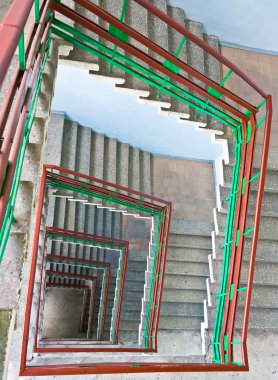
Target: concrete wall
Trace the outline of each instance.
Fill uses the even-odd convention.
[[[194,221],[213,222],[212,208],[215,207],[213,163],[179,159],[167,157],[159,157],[157,156],[153,158],[153,195],[173,202],[173,214],[172,218],[180,220],[182,219]]]
[[[273,119],[270,145],[274,146],[278,146],[278,106],[277,108],[278,100],[278,56],[275,56],[266,54],[262,54],[250,51],[226,47],[222,47],[221,50],[222,54],[226,57],[242,70],[247,73],[249,77],[253,79],[255,83],[259,85],[265,92],[273,96]],[[232,78],[226,82],[225,87],[236,90],[238,94],[243,96],[252,103],[257,104],[259,103],[261,99],[255,95],[253,91],[251,91],[250,87],[238,79],[236,79]],[[262,140],[262,130],[259,129],[259,139]],[[227,71],[226,67],[223,67],[224,76]]]
[[[3,379],[4,367],[5,363],[5,359],[7,346],[7,342],[11,317],[11,311],[9,310],[0,310],[0,378]]]

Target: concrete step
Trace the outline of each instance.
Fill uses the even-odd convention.
[[[204,320],[203,316],[168,316],[170,317],[165,316],[161,316],[159,322],[159,331],[164,330],[184,330],[199,329],[201,328],[201,324]]]
[[[103,134],[99,134],[93,131],[92,130],[91,142],[90,165],[90,174],[97,178],[104,179],[104,163],[105,141],[105,137]],[[94,213],[94,219],[91,221],[94,226],[94,232],[92,233],[99,235],[103,235],[103,228],[104,210],[95,208]],[[103,250],[97,249],[97,259],[99,260],[103,259],[103,254],[104,254]]]
[[[131,292],[124,292],[123,299],[123,303],[127,301],[132,301],[136,302],[140,301],[141,302],[143,296],[142,291],[133,291]]]
[[[129,256],[127,267],[127,271],[135,271],[144,272],[147,268],[147,262],[146,260],[142,261],[137,261],[133,260],[131,261]]]
[[[138,344],[138,340],[139,332],[135,330],[136,331],[122,330],[120,328],[119,333],[119,341],[122,342],[133,342]]]
[[[152,195],[151,182],[151,163],[152,157],[150,153],[145,151],[140,150],[140,158],[139,156],[140,164],[140,191],[146,194]]]
[[[63,133],[64,129],[65,115],[64,113],[60,113],[51,113],[49,125],[47,132],[47,142],[44,154],[44,162],[46,163],[60,166],[61,162],[62,153]]]
[[[278,285],[277,274],[278,267],[278,263],[265,262],[257,261],[255,265],[255,275],[254,280],[255,284],[270,285]],[[241,282],[246,284],[249,265],[248,260],[242,263]],[[219,260],[213,260],[213,271],[220,276],[222,266],[222,262],[219,258]],[[219,276],[213,276],[217,279]]]
[[[170,274],[166,274],[164,280],[164,286],[165,288],[176,289],[183,289],[188,290],[192,289],[201,290],[205,289],[205,283],[207,276],[202,276],[187,274],[188,275]]]
[[[188,115],[188,106],[183,103],[175,101],[163,93],[159,96],[157,89],[151,88],[145,83],[122,72],[114,66],[112,71],[109,63],[103,62],[78,48],[74,47],[68,58],[71,61],[79,62],[84,66],[86,61],[89,69],[93,69],[92,75],[105,77],[116,78],[117,82],[116,86],[130,91],[134,90],[138,92],[144,91],[142,94],[145,98],[150,90],[148,100],[156,102],[158,101],[163,102],[169,106],[172,102],[171,111],[182,113]],[[177,32],[170,28],[158,18],[149,13],[141,6],[135,3],[128,4],[125,13],[125,22],[132,26],[138,31],[149,38],[160,46],[174,54],[175,54],[181,41],[182,36]],[[220,65],[214,60],[206,56],[201,49],[187,41],[179,56],[182,61],[186,61],[197,69],[218,81],[220,70]],[[218,41],[215,37],[204,35],[203,24],[185,19],[184,11],[179,8],[170,6],[163,0],[154,0],[154,5],[158,7],[161,11],[173,17],[181,24],[202,39],[204,38],[211,46],[218,48]],[[116,17],[119,17],[120,12],[120,8],[113,3],[109,3],[103,2],[101,6]],[[79,5],[75,5],[76,9],[87,17],[94,19],[94,16],[88,14]],[[210,127],[219,130],[220,126],[216,123]],[[128,57],[130,55],[118,48],[118,51]],[[108,46],[113,48],[112,44],[100,39],[104,43]],[[140,45],[140,47],[144,52],[149,49]],[[204,121],[207,119],[202,115],[199,121]],[[150,52],[151,55],[159,59],[156,54]],[[85,32],[81,27],[77,25],[78,28]],[[96,18],[95,22],[100,22]],[[139,44],[135,42],[136,47]]]
[[[186,48],[188,53],[188,64],[200,72],[205,74],[205,55],[203,50],[193,43],[191,41],[187,40],[186,44]],[[204,29],[202,23],[190,20],[186,20],[185,27],[189,29],[193,34],[202,39],[204,35]],[[205,114],[201,114],[198,118],[198,121],[207,122],[207,118]],[[196,80],[193,81],[195,82],[203,87],[203,84]],[[196,110],[192,111],[192,116],[196,116]]]
[[[21,181],[18,192],[14,212],[14,216],[15,220],[12,226],[13,231],[18,231],[27,232],[28,227],[32,209],[32,204],[33,192],[34,188],[32,183],[30,182]]]
[[[139,160],[140,155],[140,151],[138,148],[130,147],[129,152],[129,174],[130,172],[129,179],[129,187],[135,190],[140,191],[140,158]]]
[[[278,240],[278,236],[276,232],[278,231],[278,214],[274,213],[263,213],[261,216],[260,229],[260,233],[259,235],[261,239],[265,239]],[[219,211],[221,212],[217,212],[217,220],[219,231],[223,231],[225,230],[226,220],[226,213],[223,211]],[[250,230],[248,229],[253,228],[254,224],[254,216],[249,213],[246,224],[245,231]]]
[[[117,178],[116,180],[118,185],[125,187],[128,187],[129,169],[129,145],[125,143],[121,143],[117,140],[117,155],[118,159],[116,163],[117,165]]]
[[[45,119],[35,117],[31,132],[29,138],[29,143],[31,144],[40,145],[40,146],[44,143],[45,133],[45,129],[46,125],[45,123]]]
[[[274,145],[270,145],[268,155],[268,164],[267,169],[273,171],[271,170],[277,171],[278,169],[277,159],[278,155],[278,147]],[[262,148],[261,144],[257,143],[255,147],[254,154],[253,168],[258,169],[260,169],[261,165]],[[229,152],[233,152],[234,145],[234,141],[228,138],[227,143],[228,141]],[[229,158],[230,162],[229,163],[230,165],[234,164],[234,157],[233,153],[231,153]],[[252,171],[252,175],[256,174]]]
[[[127,270],[126,275],[126,281],[128,280],[130,281],[143,282],[145,278],[145,272],[143,271],[135,271]]]
[[[262,330],[260,329],[273,330],[277,330],[278,328],[277,308],[267,308],[263,307],[261,308],[253,308],[250,313],[249,322],[249,330],[251,329]],[[243,310],[240,310],[242,311],[238,313],[237,323],[236,321],[236,327],[238,327],[242,326],[243,314]]]
[[[124,300],[122,307],[122,311],[123,310],[127,312],[128,311],[141,311],[141,309],[142,305],[141,300],[133,301]]]
[[[171,362],[180,363],[196,363],[205,362],[204,356],[191,354],[185,355],[180,351],[180,355],[165,354],[159,355],[161,354],[142,355],[141,353],[133,353],[132,358],[138,362],[147,362],[151,363],[156,362],[162,362],[167,363]],[[54,354],[44,354],[43,359],[40,355],[31,360],[35,366],[42,366],[46,359],[49,365],[59,365],[68,364],[72,363],[72,352],[71,354],[71,358],[69,354],[64,354],[63,357]],[[94,363],[103,363],[103,352],[101,356],[99,352],[96,353],[90,353],[90,355],[86,356],[82,353],[74,355],[82,364],[88,364],[92,363],[92,358]],[[109,354],[105,355],[105,362],[107,359],[110,363],[125,362],[130,360],[130,353],[121,352],[120,355]],[[183,337],[186,339],[186,336]]]
[[[140,319],[140,315],[141,309],[139,310],[133,311],[127,310],[122,309],[121,314],[121,325],[125,323],[125,321],[138,321],[139,324]],[[107,316],[110,317],[112,316],[108,314]]]
[[[128,262],[132,263],[133,261],[138,262],[145,262],[146,264],[147,260],[148,252],[144,251],[134,250],[129,250],[128,255]]]
[[[148,35],[149,39],[165,49],[168,50],[169,46],[168,35],[168,29],[166,24],[158,18],[152,15],[153,14],[148,14]],[[165,95],[164,93],[159,96],[157,89],[150,87],[150,95],[148,96],[148,100],[152,100],[156,101],[159,100],[163,102],[169,102],[169,96]],[[156,7],[160,9],[163,13],[167,13],[167,5],[165,1],[158,0],[154,0],[153,3]],[[150,53],[152,57],[158,58],[159,56],[151,52]],[[158,71],[157,73],[161,75]]]
[[[179,47],[182,40],[182,37],[180,33],[176,32],[173,28],[168,28],[168,40],[169,52],[174,55],[175,55]],[[177,22],[183,26],[185,26],[185,17],[184,10],[178,7],[174,7],[167,5],[167,12],[170,17],[174,18]],[[175,99],[171,99],[171,106],[168,111],[183,113],[186,115],[189,115],[191,111],[188,105]],[[186,43],[182,49],[179,55],[180,60],[186,63],[188,60],[188,53]],[[172,83],[179,84],[173,81]]]
[[[106,306],[108,309],[112,309],[114,306],[114,299],[108,299]],[[100,298],[97,298],[95,302],[95,306],[98,308],[99,308],[100,302]]]
[[[167,261],[166,264],[166,274],[174,274],[185,275],[189,274],[194,275],[209,276],[209,268],[208,263],[192,262],[171,261]]]
[[[35,183],[38,179],[40,168],[41,151],[42,149],[41,145],[35,144],[28,144],[27,147],[24,159],[23,168],[21,177],[21,181]]]
[[[123,322],[125,323],[121,323],[120,328],[119,330],[122,331],[137,331],[137,333],[139,329],[139,325],[137,321],[130,320],[126,320],[126,321]]]
[[[256,256],[256,260],[260,261],[264,261],[277,263],[278,261],[278,246],[276,241],[274,240],[266,239],[268,240],[263,239],[259,239],[258,243]],[[222,250],[221,246],[224,242],[224,237],[219,235],[217,235],[215,241],[215,245],[216,255],[222,257],[223,253],[223,248]],[[251,246],[251,237],[246,236],[245,239],[245,249],[249,252],[250,252]]]
[[[116,177],[117,173],[116,172],[117,168],[116,164],[117,160],[117,143],[116,139],[108,138],[110,137],[105,136],[104,141],[104,152],[103,165],[104,163],[103,171],[104,169],[103,175],[103,179],[109,182],[116,183]],[[108,237],[112,235],[112,223],[113,219],[112,216],[115,213],[112,213],[108,210],[103,210],[103,235]],[[104,202],[104,205],[108,204],[108,202]]]
[[[278,302],[278,286],[276,285],[272,286],[264,285],[257,285],[255,284],[252,292],[252,296],[251,307],[253,308],[257,307],[266,308],[277,308]]]
[[[163,288],[162,298],[162,302],[193,302],[193,301],[198,302],[202,302],[207,297],[207,293],[205,289],[203,290],[198,290],[193,289],[185,290],[164,288],[166,287]]]
[[[184,303],[178,302],[162,302],[160,316],[203,316],[203,302],[182,302]]]
[[[75,165],[75,170],[84,174],[89,175],[90,173],[90,165],[91,143],[91,130],[78,125],[77,130],[77,143]],[[86,206],[78,201],[75,205],[75,222],[74,229],[78,231],[84,232],[86,228]],[[89,255],[90,249],[89,247],[83,247],[79,245],[76,248],[77,252],[76,253],[77,257],[81,258],[85,258],[85,255]]]
[[[266,189],[264,193],[262,209],[263,214],[265,211],[266,213],[270,212],[278,214],[278,204],[277,200],[278,196],[278,192],[276,188],[276,190],[271,190]],[[224,187],[220,187],[220,195],[222,202],[222,206],[224,210],[228,210],[228,204],[227,200],[226,200],[230,193],[230,188],[227,186],[222,186]],[[248,208],[249,212],[253,213],[255,212],[257,196],[257,191],[251,189]]]
[[[169,246],[174,247],[181,247],[194,248],[207,249],[211,249],[211,241],[210,237],[206,236],[196,235],[176,234],[171,233],[169,236]]]
[[[125,283],[124,294],[125,297],[125,294],[131,292],[136,291],[140,291],[142,289],[143,292],[144,284],[146,282],[142,281],[136,281],[132,279],[133,280],[126,279]]]
[[[212,249],[199,249],[184,247],[185,248],[182,247],[168,246],[167,251],[167,262],[171,262],[171,261],[184,263],[183,262],[192,262],[206,263],[207,265],[208,259],[208,255],[212,253]]]
[[[209,270],[208,261],[207,259],[207,263],[200,262],[186,261],[181,261],[167,260],[166,263],[165,273],[168,274],[173,274],[184,275],[189,274],[194,275],[209,276]],[[149,263],[147,267],[152,268],[153,264],[153,259],[149,259]]]
[[[194,221],[177,219],[173,219],[171,220],[170,231],[170,236],[171,234],[186,235],[192,235],[200,237],[209,237],[210,239],[211,233],[214,229],[213,223],[209,222],[199,221]]]
[[[214,81],[218,83],[220,83],[222,78],[222,71],[220,66],[215,58],[205,52],[204,55],[204,67],[206,76]],[[223,124],[217,120],[209,116],[207,116],[207,122],[208,124],[207,129],[215,130],[223,132]],[[219,51],[219,41],[217,37],[212,35],[204,34],[204,41],[207,43],[217,51]]]
[[[268,163],[268,165],[266,175],[265,189],[270,190],[277,190],[278,182],[278,169],[276,163],[269,158]],[[232,164],[227,164],[229,165],[224,165],[223,176],[224,174],[224,182],[228,187],[231,183],[231,182],[233,166]],[[260,165],[256,165],[258,166],[255,166],[252,172],[252,176],[256,175],[259,171]],[[251,188],[255,190],[258,188],[258,180],[253,180]]]

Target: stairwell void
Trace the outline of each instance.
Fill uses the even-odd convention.
[[[148,101],[160,100],[171,103],[171,110],[178,112],[187,110],[192,117],[205,123],[207,129],[225,137],[232,148],[230,191],[227,197],[227,207],[221,214],[215,210],[215,232],[212,236],[214,248],[216,239],[222,236],[221,278],[217,287],[211,327],[206,313],[201,327],[204,350],[210,353],[203,357],[159,351],[159,334],[173,306],[176,314],[174,330],[186,322],[182,316],[186,307],[189,325],[195,321],[189,317],[198,312],[178,298],[175,305],[163,301],[161,292],[175,282],[166,275],[167,246],[186,246],[189,256],[194,244],[206,251],[208,240],[196,232],[189,243],[187,234],[169,237],[172,202],[152,196],[150,185],[141,191],[136,189],[137,173],[124,186],[118,185],[115,173],[106,173],[96,165],[91,174],[91,167],[84,150],[83,160],[76,161],[70,152],[73,139],[84,137],[88,131],[81,135],[73,122],[63,136],[64,146],[60,146],[54,164],[40,159],[34,172],[40,173],[32,222],[30,272],[26,296],[20,366],[20,376],[92,374],[97,373],[184,371],[248,371],[248,359],[246,342],[260,220],[262,236],[267,237],[269,221],[260,217],[265,178],[271,121],[271,98],[213,47],[209,37],[200,38],[198,28],[189,22],[184,27],[172,8],[167,14],[167,3],[154,4],[145,0],[123,1],[120,9],[113,1],[96,4],[86,0],[71,1],[36,1],[34,5],[35,19],[25,48],[24,28],[33,4],[30,0],[22,8],[15,0],[4,19],[0,32],[5,42],[0,57],[4,62],[0,77],[1,85],[14,59],[15,48],[19,47],[19,65],[7,90],[1,112],[1,142],[0,254],[2,258],[15,219],[17,195],[21,188],[23,162],[33,123],[38,120],[44,103],[51,104],[41,95],[47,62],[56,66],[59,53],[49,59],[52,46],[70,47],[59,55],[99,66],[99,75],[124,78],[123,86],[140,91],[148,91]],[[49,309],[53,309],[58,298],[70,305],[70,293],[77,300],[70,308],[79,336],[53,336],[50,332]],[[251,104],[225,85],[235,77],[242,81],[254,91],[259,99],[258,104]],[[176,282],[178,287],[197,294],[203,284],[192,276]],[[144,230],[140,242],[144,248],[140,253],[130,248],[129,232],[135,222],[134,231]],[[133,158],[144,166],[149,158],[135,150]],[[142,29],[144,20],[151,21],[148,33]],[[60,321],[66,326],[67,309],[65,307]],[[177,332],[172,346],[182,344]],[[193,271],[194,263],[187,263],[185,271]],[[257,131],[263,129],[265,134],[256,141]],[[220,64],[225,67],[222,81],[219,72]],[[168,41],[160,37],[170,30]],[[167,334],[161,333],[161,347]],[[260,161],[260,171],[252,169]],[[112,141],[105,149],[113,149]],[[208,304],[212,304],[208,290]],[[169,39],[176,42],[168,46]]]

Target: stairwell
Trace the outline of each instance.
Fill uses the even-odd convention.
[[[277,320],[277,293],[278,285],[276,273],[277,273],[277,236],[278,224],[277,201],[277,175],[278,171],[277,160],[277,147],[271,147],[269,154],[269,162],[267,172],[261,220],[259,239],[257,251],[253,293],[252,298],[249,325],[249,329],[255,331],[263,331],[268,330],[277,331],[278,327]],[[215,310],[215,301],[214,294],[217,294],[220,279],[223,250],[220,248],[224,241],[225,216],[227,211],[227,198],[230,186],[232,164],[228,164],[223,167],[224,179],[223,186],[219,187],[221,206],[214,210],[215,216],[215,229],[214,234],[215,238],[213,243],[214,259],[212,263],[214,283],[211,285],[212,307],[210,311],[211,321]],[[254,195],[258,185],[254,183],[251,192],[246,228],[245,230],[252,229],[255,203]],[[243,275],[241,279],[241,284],[246,285],[247,279],[247,270],[249,261],[249,257],[245,255],[243,265]],[[249,252],[251,247],[251,236],[245,236],[245,243],[246,251]],[[253,175],[258,174],[259,162],[255,155],[255,163],[253,171]],[[239,310],[242,310],[243,302],[239,299]],[[238,323],[238,327],[243,318],[240,313]]]
[[[57,117],[55,121],[56,127],[54,131],[48,130],[48,141],[52,141],[51,154],[46,150],[44,162],[56,164],[101,178],[151,194],[151,168],[149,155],[125,144],[117,144],[115,140],[97,134],[93,139],[93,133],[73,122],[70,128],[63,130],[63,121]],[[193,234],[188,236],[184,227],[176,233],[171,230],[170,243],[175,248],[179,248],[173,250],[173,264],[169,260],[165,282],[166,289],[163,300],[163,306],[161,320],[161,339],[167,339],[168,331],[176,332],[175,336],[181,332],[182,324],[186,322],[184,329],[194,333],[197,348],[195,352],[201,356],[200,324],[204,320],[203,297],[206,291],[206,277],[208,273],[208,265],[205,258],[209,247],[208,240],[204,246],[199,247],[199,243],[193,249],[200,249],[205,252],[203,265],[197,258],[194,265],[194,274],[188,275],[184,280],[184,273],[175,273],[184,271],[175,264],[181,259],[179,247],[190,252],[192,243],[179,242],[179,240],[199,239]],[[162,95],[158,98],[157,91],[152,89],[147,85],[115,70],[116,74],[110,73],[108,65],[98,61],[82,51],[74,48],[67,59],[67,54],[62,55],[62,59],[88,64],[91,69],[90,74],[116,78],[117,82],[116,86],[135,93],[141,96],[141,101],[145,103],[156,103],[161,106],[162,112],[170,113],[183,118],[189,118],[189,110],[187,106],[176,101],[170,102],[169,97]],[[174,53],[179,45],[181,36],[174,32],[169,32],[160,21],[151,19],[152,16],[146,17],[146,10],[134,4],[132,9],[127,6],[127,16],[140,31]],[[59,200],[55,209],[61,211],[54,213],[54,225],[66,228],[72,227],[82,229],[86,232],[90,232],[91,226],[85,225],[86,212],[84,205],[66,205],[64,200]],[[215,62],[187,41],[186,46],[181,53],[180,58],[190,62],[213,79],[220,80],[221,74],[221,68]],[[139,308],[139,301],[143,294],[137,291],[138,281],[143,285],[145,271],[139,270],[140,275],[134,275],[137,281],[127,280],[126,284],[131,293],[124,296],[123,313],[124,339],[135,341],[136,333],[135,324],[129,320],[128,313],[135,311],[128,309],[132,305],[127,301],[132,298],[136,289],[137,310],[141,313],[141,303]],[[218,45],[217,37],[205,35],[202,23],[187,20],[182,10],[166,5],[166,1],[153,1],[160,9],[177,18],[179,22],[214,46]],[[101,210],[96,210],[98,219],[94,232],[105,235],[118,236],[119,232],[116,227],[113,231],[111,226],[117,226],[108,212]],[[201,122],[208,122],[207,128],[218,133],[223,127],[219,124],[202,116],[197,120]],[[177,274],[184,283],[183,296],[176,290],[177,283],[172,282]],[[43,121],[43,113],[38,112],[38,128],[34,128],[34,138],[39,139],[40,126]],[[31,173],[30,169],[24,168],[24,175],[30,174],[33,178],[37,178],[38,167],[34,167]],[[175,300],[179,297],[192,300],[187,304],[183,303],[181,308]],[[92,150],[91,158],[100,165],[89,165]],[[105,153],[108,162],[105,167],[102,162]],[[194,278],[193,289],[189,284],[188,280]],[[108,11],[116,11],[108,8],[114,4],[107,1]],[[140,177],[142,169],[145,174],[146,180]],[[209,231],[205,232],[205,239],[209,240]],[[33,158],[30,154],[29,162],[33,165]],[[190,253],[184,261],[190,261]],[[169,330],[169,326],[173,318],[174,323]],[[107,2],[101,2],[105,8]],[[64,141],[64,150],[60,144]],[[99,71],[92,71],[97,68],[99,64]],[[111,298],[114,291],[109,291]],[[138,255],[134,261],[138,263]],[[178,345],[177,352],[182,346]],[[58,62],[56,57],[53,62]],[[191,119],[195,115],[191,113]],[[84,255],[81,249],[80,255]],[[101,252],[98,252],[98,260]],[[117,154],[117,160],[114,159]]]
[[[204,301],[206,297],[206,282],[209,275],[208,255],[211,251],[210,233],[212,228],[210,224],[189,222],[174,219],[171,226],[169,244],[169,250],[167,262],[159,329],[159,354],[167,354],[171,349],[171,355],[184,355],[185,353],[199,355],[202,361],[201,325],[204,321]],[[99,134],[89,128],[67,119],[64,114],[54,113],[51,117],[51,121],[48,133],[48,143],[45,154],[45,162],[62,166],[74,170],[80,170],[80,151],[87,162],[87,174],[94,175],[94,168],[103,166],[103,170],[99,170],[99,179],[101,173],[109,173],[116,171],[113,178],[120,178],[119,184],[135,185],[135,189],[147,191],[151,190],[152,167],[150,154]],[[141,318],[142,301],[144,307],[147,300],[148,284],[144,290],[147,255],[146,251],[136,251],[130,250],[129,254],[120,328],[120,340],[126,343],[138,343],[138,328]],[[84,212],[79,211],[87,207],[79,202],[71,202],[63,198],[56,198],[54,207],[53,222],[55,227],[74,229],[90,233],[105,234],[103,227],[105,220],[112,218],[113,213],[106,210],[106,217],[103,209],[95,209],[91,216]],[[82,251],[68,252],[62,251],[72,249],[63,247],[63,243],[55,243],[52,247],[52,252],[57,254],[70,255],[81,258],[92,258],[102,259],[101,250],[93,248],[91,253]],[[109,291],[107,315],[110,320],[113,305],[114,289],[113,281],[109,287]],[[113,153],[103,147],[111,145],[115,147]],[[120,228],[112,237],[120,238]],[[106,328],[106,337],[108,336],[109,326],[107,321]],[[69,152],[67,146],[78,147]],[[148,258],[148,267],[152,266],[152,259]],[[121,160],[125,151],[126,160]],[[170,340],[176,343],[168,345]],[[115,231],[112,226],[109,231]],[[122,214],[116,213],[117,218]],[[127,177],[124,179],[121,172]],[[98,289],[98,297],[101,289]]]
[[[193,231],[192,235],[186,231],[194,230],[191,226],[174,221],[178,232],[171,228],[170,245],[172,238],[179,247],[167,262],[163,298],[163,303],[160,320],[161,342],[166,343],[172,333],[177,338],[179,334],[188,332],[191,340],[193,334],[196,344],[196,352],[201,355],[205,353],[204,344],[201,340],[201,323],[206,324],[206,308],[207,280],[209,276],[209,256],[212,252],[210,236],[213,227],[209,226],[204,233]],[[223,126],[218,122],[203,114],[197,116],[195,111],[191,109],[185,104],[175,100],[144,83],[135,78],[123,73],[115,67],[110,71],[109,64],[102,62],[79,49],[74,47],[66,60],[71,61],[75,64],[87,62],[91,76],[112,77],[115,81],[115,85],[119,90],[133,92],[139,97],[139,101],[148,104],[156,104],[161,107],[161,112],[184,118],[189,118],[199,122],[200,128],[206,124],[206,129],[215,134],[222,134]],[[142,7],[132,2],[128,2],[125,15],[127,22],[137,30],[173,54],[175,54],[180,45],[182,36],[172,29],[168,29],[164,23],[151,15]],[[221,80],[221,68],[217,61],[187,40],[178,57],[217,82]],[[187,19],[182,9],[168,5],[165,0],[154,0],[152,3],[213,47],[218,49],[218,39],[214,36],[205,34],[203,24]],[[182,240],[194,240],[198,243],[194,248],[199,255],[199,238],[207,241],[205,245],[201,246],[203,256],[197,258],[191,263],[190,252],[193,246]],[[104,1],[96,2],[116,17],[120,16],[120,8],[112,2]],[[174,351],[178,352],[183,347],[181,342]],[[144,299],[146,301],[148,293],[148,286],[145,290]],[[82,13],[82,9],[77,6],[78,11]],[[165,350],[170,349],[167,344]],[[182,266],[179,261],[183,261]],[[182,291],[178,290],[182,287]]]
[[[225,200],[230,186],[232,164],[226,164],[224,168],[224,183],[220,190],[221,206],[215,212],[215,237],[211,248],[210,229],[197,234],[184,224],[171,229],[160,322],[161,339],[169,340],[168,332],[174,330],[177,337],[182,330],[199,331],[199,326],[204,320],[203,302],[207,294],[207,279],[209,275],[208,256],[213,252],[214,256],[209,295],[213,302],[208,314],[213,316],[215,303],[213,297],[218,288],[221,266],[222,251],[219,247],[223,243],[224,217],[226,210]],[[71,121],[63,119],[63,115],[51,115],[56,128],[48,131],[48,141],[52,141],[51,153],[47,150],[45,156],[45,162],[63,166],[145,192],[151,192],[151,156],[147,153],[94,132]],[[277,149],[273,148],[270,154],[265,193],[260,238],[258,248],[254,291],[250,324],[250,328],[256,330],[277,330],[277,310],[274,305],[277,304],[277,279],[275,275],[277,263],[277,201]],[[90,74],[116,78],[119,82],[116,87],[136,92],[144,102],[161,102],[163,112],[176,112],[179,116],[194,118],[195,114],[186,105],[172,101],[163,95],[158,99],[156,90],[151,90],[149,86],[117,71],[110,73],[108,65],[102,63],[74,47],[67,60],[91,65]],[[123,321],[128,328],[122,332],[125,341],[135,341],[137,335],[135,324],[130,323],[129,314],[135,311],[131,309],[135,303],[137,312],[141,313],[141,300],[144,294],[137,291],[137,282],[144,283],[144,265],[140,265],[141,259],[145,264],[146,256],[130,252],[130,265],[133,274],[137,270],[141,275],[134,274],[137,280],[127,279],[127,286],[130,291],[124,297],[126,307]],[[141,32],[175,53],[181,37],[169,31],[158,22],[154,23],[142,8],[137,8],[134,3],[134,9],[127,8],[126,16]],[[25,166],[22,182],[22,188],[27,187],[28,191],[20,190],[25,195],[17,197],[21,202],[17,210],[27,209],[22,203],[34,198],[29,189],[31,182],[36,184],[38,168],[34,164],[41,155],[40,145],[44,138],[42,132],[45,119],[39,112],[33,131],[33,144],[40,147],[31,147],[25,161],[34,166],[32,170]],[[65,201],[59,200],[55,206],[54,224],[66,228],[74,227],[90,233],[92,226],[86,225],[85,220],[91,216],[86,214],[86,208],[81,205],[67,205]],[[194,66],[211,78],[219,82],[221,78],[221,69],[213,60],[186,41],[186,47],[179,56]],[[153,3],[214,47],[219,47],[217,38],[205,34],[202,24],[186,19],[183,10],[169,6],[162,0],[154,0]],[[119,236],[120,230],[114,227],[120,224],[105,210],[95,210],[93,217],[98,220],[92,232],[115,237]],[[223,132],[223,125],[202,114],[198,121],[207,123],[206,129],[217,134]],[[10,247],[24,244],[27,237],[21,229],[14,229],[9,243]],[[96,1],[116,16],[118,11],[111,2]],[[21,219],[29,224],[31,211]],[[80,250],[77,254],[83,257],[89,252]],[[193,333],[197,345],[201,346],[201,342]],[[113,296],[113,291],[109,291],[110,301]],[[98,161],[100,165],[89,164]],[[100,258],[100,251],[94,253]],[[128,300],[136,301],[129,305]],[[68,150],[65,145],[75,149]],[[259,167],[257,162],[254,173]],[[249,214],[252,215],[252,203]],[[201,349],[195,353],[201,355]],[[100,71],[95,71],[98,64]],[[51,84],[55,75],[52,73]],[[57,62],[57,57],[52,62]],[[29,225],[24,230],[28,231]],[[181,283],[185,284],[180,288]]]
[[[22,314],[25,301],[22,292],[22,283],[27,283],[28,273],[25,268],[29,263],[28,251],[29,247],[29,240],[32,235],[33,223],[32,217],[37,195],[37,191],[39,183],[39,173],[41,169],[42,159],[50,114],[51,101],[53,95],[59,55],[66,56],[71,48],[67,43],[59,41],[54,38],[52,42],[49,56],[46,62],[42,80],[41,92],[38,99],[37,110],[34,122],[27,147],[22,172],[14,213],[14,220],[0,269],[0,308],[7,311],[3,315],[7,323],[11,322],[10,330],[13,330],[16,318],[10,318],[10,314],[20,309]],[[17,62],[17,57],[15,56],[2,88],[0,96],[0,104],[1,104],[8,85],[14,76],[14,72]],[[7,346],[7,350],[11,351],[11,357],[13,354],[13,342],[8,342]],[[23,317],[17,323],[17,329],[22,329]],[[3,341],[3,356],[5,351]]]
[[[98,133],[87,127],[83,127],[76,122],[67,119],[64,114],[52,114],[48,135],[48,143],[45,155],[45,163],[55,164],[124,186],[129,186],[138,191],[150,191],[150,171],[151,155],[138,149]],[[53,220],[53,226],[61,228],[65,228],[108,237],[121,238],[121,226],[123,222],[121,213],[109,211],[108,209],[100,209],[95,206],[90,207],[78,202],[71,202],[64,198],[56,198],[54,207]],[[140,299],[143,295],[143,291],[147,252],[130,251],[128,256],[127,271],[121,316],[120,333],[120,340],[129,342],[131,338],[133,342],[138,342],[138,327],[140,318],[141,306]],[[53,253],[82,258],[102,261],[108,253],[104,249],[91,248],[89,252],[79,246],[74,248],[66,246],[61,243],[55,243],[52,247]],[[117,260],[112,265],[113,270],[109,288],[107,310],[107,319],[104,337],[109,338],[110,330],[109,320],[111,320],[115,290]],[[101,290],[98,286],[97,294],[99,298]],[[57,149],[53,149],[53,144],[57,144]],[[134,303],[134,294],[138,301]],[[73,249],[76,251],[66,252]]]

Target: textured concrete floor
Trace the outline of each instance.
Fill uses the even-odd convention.
[[[103,375],[79,376],[36,377],[28,378],[28,380],[46,379],[51,380],[57,379],[78,380],[88,379],[93,380],[165,380],[228,380],[232,379],[245,380],[276,380],[278,377],[278,332],[261,332],[257,333],[249,333],[249,353],[250,371],[242,373],[200,373],[196,374],[190,373],[166,373],[144,374]],[[26,376],[25,378],[21,378],[27,380]]]
[[[79,333],[80,320],[82,312],[83,302],[83,291],[78,289],[52,288],[48,288],[46,295],[46,300],[44,314],[43,333],[43,337],[52,339],[57,338],[84,338],[84,334]]]

